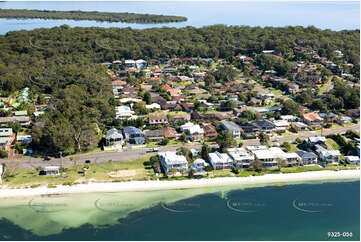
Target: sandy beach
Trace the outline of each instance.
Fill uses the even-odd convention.
[[[271,185],[277,183],[290,183],[295,182],[297,183],[317,181],[339,180],[350,179],[360,179],[360,170],[351,170],[331,171],[317,171],[297,173],[279,174],[269,174],[261,176],[239,177],[210,178],[204,179],[197,179],[177,181],[135,181],[127,182],[105,183],[96,183],[80,184],[72,186],[66,186],[60,185],[55,188],[49,188],[45,186],[35,188],[19,189],[10,189],[3,185],[0,189],[0,198],[37,196],[41,195],[58,194],[109,192],[136,191],[165,190],[170,189],[180,189],[217,186],[236,185],[248,185],[252,188],[252,185]]]

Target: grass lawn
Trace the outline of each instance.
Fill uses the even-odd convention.
[[[314,171],[319,171],[324,169],[318,166],[300,166],[298,167],[293,167],[281,168],[281,172],[284,173],[295,173],[299,172]]]
[[[326,141],[327,148],[330,150],[340,150],[340,147],[339,146],[333,139],[327,138]]]
[[[296,147],[297,146],[291,143],[290,144],[290,148],[289,153],[295,152],[298,151],[298,148]]]
[[[98,181],[105,181],[112,182],[134,180],[146,180],[151,178],[155,175],[153,169],[144,162],[148,162],[151,155],[142,158],[123,161],[116,161],[101,163],[88,164],[89,168],[85,175],[79,173],[84,166],[84,164],[74,165],[65,167],[65,171],[63,174],[67,178],[60,178],[56,176],[40,176],[38,170],[34,169],[28,169],[18,170],[16,176],[3,179],[3,184],[8,185],[11,187],[18,187],[21,185],[26,185],[27,187],[51,184],[53,185],[58,184],[66,184],[87,183],[90,179],[94,179]],[[110,177],[108,173],[118,170],[122,171],[131,170],[135,171],[135,175],[128,177]]]
[[[330,77],[328,81],[320,87],[318,91],[318,95],[322,95],[326,90],[326,89],[331,83],[332,77]]]

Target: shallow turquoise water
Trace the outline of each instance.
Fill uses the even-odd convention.
[[[215,2],[209,2],[205,1],[199,2],[165,2],[154,2],[152,1],[134,2],[61,2],[0,2],[0,8],[29,9],[66,10],[101,11],[146,13],[187,16],[188,22],[163,24],[143,24],[113,23],[89,21],[57,20],[25,19],[26,20],[6,19],[0,19],[0,34],[4,34],[9,31],[18,30],[29,30],[37,28],[48,28],[65,24],[72,26],[88,27],[92,26],[105,27],[124,27],[141,28],[160,27],[164,26],[175,27],[181,27],[190,26],[199,27],[216,24],[235,25],[264,26],[272,26],[279,27],[291,25],[309,26],[313,25],[319,28],[324,29],[340,30],[345,29],[360,29],[360,5],[359,1],[348,2],[344,1],[340,2],[304,2],[300,1],[294,2],[227,2],[223,1]]]
[[[192,189],[163,191],[72,195],[64,197],[60,196],[0,201],[0,240],[360,240],[360,184],[358,180],[352,182],[337,182],[317,184],[302,184],[240,189],[233,187]],[[340,238],[332,238],[328,237],[328,232],[341,232]]]

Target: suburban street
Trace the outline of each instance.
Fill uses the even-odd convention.
[[[47,162],[41,158],[34,158],[19,160],[0,160],[0,163],[6,163],[11,162],[22,168],[36,168],[55,165],[58,166],[65,166],[79,164],[84,164],[86,160],[90,160],[93,163],[100,163],[112,161],[130,160],[157,153],[146,152],[150,149],[148,148],[137,148],[124,151],[116,152],[103,152],[88,154],[84,154],[59,158],[53,158]],[[321,135],[321,130],[315,131],[302,132],[298,134],[294,135],[286,136],[275,136],[271,137],[270,142],[271,144],[274,143],[293,142],[296,138],[305,139],[309,137]],[[348,130],[352,130],[360,132],[360,124],[351,126],[343,127],[335,129],[323,129],[322,134],[324,136],[331,134],[334,134],[346,132]],[[242,140],[243,146],[256,145],[260,144],[258,139],[256,140]],[[159,152],[170,151],[174,151],[179,147],[172,146],[174,147],[159,147]],[[184,147],[190,148],[200,149],[202,145],[199,143],[189,143]],[[69,158],[74,157],[73,161]]]

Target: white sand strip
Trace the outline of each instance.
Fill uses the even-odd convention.
[[[315,171],[298,173],[278,174],[269,174],[261,176],[237,177],[212,178],[196,179],[177,181],[140,181],[105,183],[96,183],[80,184],[72,186],[66,186],[60,185],[55,188],[49,188],[45,186],[35,188],[19,189],[10,189],[3,186],[0,190],[0,198],[17,197],[22,197],[53,194],[89,193],[94,192],[111,192],[134,191],[143,191],[169,189],[191,188],[204,187],[235,185],[249,185],[283,183],[318,181],[353,179],[360,179],[360,170],[350,170],[332,171],[329,170],[325,171]]]

